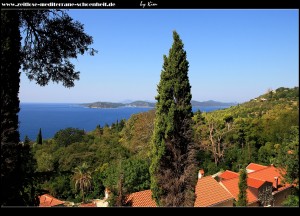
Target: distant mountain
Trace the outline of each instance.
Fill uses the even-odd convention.
[[[200,106],[234,106],[238,104],[236,103],[232,103],[234,102],[228,103],[227,103],[216,101],[210,100],[201,102],[192,100],[192,102],[191,100],[192,106],[197,106],[195,107]]]
[[[81,104],[84,106],[91,108],[110,108],[129,107],[141,107],[154,108],[155,106],[155,102],[143,101],[135,101],[133,102],[127,103],[123,103],[103,102],[98,102]],[[200,107],[207,106],[231,106],[238,105],[235,103],[225,103],[211,100],[202,102],[191,100],[192,106],[197,107],[202,106]]]
[[[120,103],[104,102],[96,102],[92,103],[86,103],[81,105],[91,108],[116,108],[124,106],[126,104]]]
[[[140,107],[155,107],[155,103],[144,101],[135,101],[133,102],[128,104],[125,106]]]
[[[155,103],[148,102],[144,101],[133,101],[135,102],[126,103],[122,103],[104,102],[98,102],[90,103],[80,104],[82,105],[91,108],[111,108],[128,107],[147,107],[152,108],[150,107],[155,107]]]

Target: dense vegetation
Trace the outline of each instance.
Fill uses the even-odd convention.
[[[87,133],[75,128],[67,128],[56,133],[53,139],[44,140],[42,145],[30,141],[31,151],[36,161],[31,161],[32,164],[36,163],[35,168],[35,181],[33,186],[38,188],[43,192],[47,192],[60,199],[78,202],[82,201],[82,192],[75,187],[75,175],[85,162],[91,175],[91,184],[84,194],[86,202],[92,198],[103,198],[105,186],[109,188],[115,196],[115,200],[111,200],[111,205],[117,205],[117,200],[123,200],[126,194],[150,188],[150,175],[149,171],[150,163],[151,139],[154,128],[155,109],[151,111],[132,115],[130,119],[117,122],[111,125],[102,127],[98,125],[95,130]],[[254,100],[225,109],[207,113],[198,111],[193,116],[194,137],[199,150],[197,157],[197,161],[207,174],[212,174],[227,169],[237,171],[252,162],[268,165],[272,163],[278,166],[287,168],[286,181],[299,183],[299,119],[299,89],[296,87],[291,89],[285,88],[280,88],[273,92],[262,95]],[[298,198],[298,190],[289,198],[286,205],[296,205]],[[72,138],[65,139],[67,135]],[[26,137],[26,143],[30,142]]]

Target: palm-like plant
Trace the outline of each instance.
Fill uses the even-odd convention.
[[[81,193],[82,197],[82,202],[85,202],[85,195],[84,197],[86,191],[90,190],[92,182],[91,172],[87,169],[89,169],[89,165],[88,167],[87,163],[83,163],[83,164],[75,168],[74,173],[73,179],[75,182],[75,189],[77,190],[79,189]]]

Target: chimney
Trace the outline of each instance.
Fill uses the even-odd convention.
[[[107,200],[108,199],[111,192],[108,188],[105,188],[105,198],[103,199]]]
[[[204,175],[204,170],[202,169],[200,169],[198,173],[198,179],[202,178]]]
[[[275,189],[278,189],[278,177],[274,177],[275,183]]]

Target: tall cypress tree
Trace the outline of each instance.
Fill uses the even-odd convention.
[[[189,64],[186,58],[186,51],[183,49],[184,45],[177,32],[173,31],[173,44],[169,52],[169,56],[163,56],[164,62],[160,82],[157,89],[158,93],[157,97],[155,125],[151,149],[151,154],[152,160],[150,168],[151,178],[151,188],[154,198],[159,206],[194,206],[194,192],[197,176],[195,153],[195,149],[192,132],[192,121],[191,88],[188,76],[188,70]]]
[[[40,127],[39,132],[37,136],[36,143],[38,144],[42,144],[42,132]]]
[[[246,191],[248,187],[247,182],[247,171],[245,169],[241,169],[240,171],[238,187],[239,187],[239,190],[238,199],[236,203],[237,206],[246,206],[247,204],[247,191]]]

